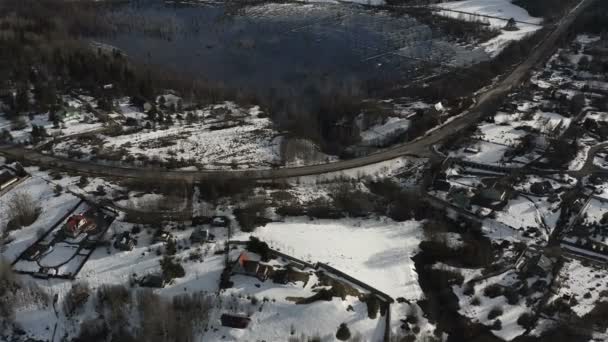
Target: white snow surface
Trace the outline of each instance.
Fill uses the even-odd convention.
[[[282,223],[272,223],[257,229],[253,235],[268,243],[273,248],[302,259],[314,262],[323,262],[394,297],[403,297],[410,300],[417,300],[423,297],[411,257],[417,253],[422,232],[419,221],[396,222],[385,220],[356,220],[352,219],[334,220],[319,220],[311,221],[303,219],[290,219]],[[240,236],[241,241],[248,236]]]

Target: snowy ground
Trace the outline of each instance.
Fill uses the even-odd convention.
[[[501,30],[501,34],[487,42],[482,44],[486,52],[493,56],[497,55],[512,41],[520,40],[533,33],[541,28],[542,19],[530,16],[526,10],[511,3],[511,0],[464,0],[439,3],[436,6],[445,10],[437,12],[441,15],[468,21],[476,21],[487,24],[491,27]],[[520,21],[517,25],[518,30],[513,31],[503,30],[510,18]],[[491,16],[496,18],[483,17],[479,15]]]
[[[30,116],[22,116],[23,120],[24,128],[16,129],[14,122],[6,118],[5,114],[0,112],[0,131],[6,129],[10,132],[14,142],[29,142],[31,138],[32,125],[44,127],[47,133],[50,137],[57,136],[66,136],[96,131],[103,127],[102,123],[98,120],[94,114],[84,109],[86,102],[82,100],[76,99],[69,96],[63,96],[63,101],[80,114],[72,119],[61,122],[56,127],[53,122],[49,120],[49,113],[36,113]]]
[[[585,264],[578,260],[570,259],[563,267],[559,275],[560,280],[562,285],[553,299],[562,298],[568,298],[566,301],[575,314],[582,317],[591,311],[599,301],[604,301],[608,293],[608,284],[605,279],[607,275],[604,268],[590,264]],[[571,302],[569,298],[573,299]]]
[[[262,114],[257,106],[246,110],[238,107],[231,103],[212,106],[205,109],[189,112],[193,119],[188,123],[184,112],[181,120],[174,116],[174,124],[165,127],[153,125],[133,133],[126,133],[117,136],[99,135],[91,142],[76,139],[59,142],[53,148],[54,153],[67,154],[77,149],[84,153],[83,158],[88,159],[94,156],[90,151],[102,148],[107,153],[119,153],[123,160],[127,158],[158,160],[165,162],[172,158],[188,161],[192,165],[207,168],[234,168],[269,167],[279,162],[279,133],[273,130],[271,121]],[[143,115],[124,103],[120,108],[125,117],[138,119],[141,125],[146,126],[148,122]]]
[[[422,292],[418,284],[416,273],[411,259],[417,252],[422,233],[418,222],[412,221],[399,223],[385,220],[364,220],[360,221],[347,219],[334,221],[324,220],[290,219],[283,223],[272,223],[257,229],[254,235],[269,243],[271,247],[290,255],[315,262],[324,262],[360,280],[365,282],[392,296],[415,300],[422,299]]]

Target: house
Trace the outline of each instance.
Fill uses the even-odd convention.
[[[467,209],[470,207],[471,203],[471,196],[469,192],[464,189],[460,189],[460,188],[457,189],[453,188],[448,195],[452,203],[456,206],[462,209]]]
[[[536,195],[544,195],[548,194],[553,191],[553,187],[549,181],[546,180],[541,182],[541,181],[533,183],[530,187],[530,192],[531,192]]]
[[[166,242],[171,238],[171,234],[161,229],[162,230],[157,230],[153,238],[153,242],[155,243],[162,242]]]
[[[553,262],[549,258],[542,254],[531,250],[526,250],[520,259],[516,262],[515,268],[520,272],[525,273],[548,274],[552,272],[553,266]]]
[[[209,240],[210,236],[208,232],[208,230],[202,229],[195,229],[190,236],[190,239],[191,243],[203,243]]]
[[[211,226],[214,227],[228,227],[230,223],[230,221],[228,217],[224,216],[213,216],[211,220]]]
[[[475,200],[476,204],[487,207],[496,207],[506,203],[508,199],[509,195],[509,190],[507,186],[502,183],[495,181],[485,182],[487,181],[482,181],[482,186],[476,189],[476,193]]]
[[[84,232],[89,232],[95,230],[97,226],[96,222],[82,214],[78,214],[76,215],[72,215],[65,224],[63,228],[63,232],[67,235],[73,238],[77,237],[79,235]]]
[[[63,123],[74,120],[80,120],[81,116],[81,112],[77,108],[69,106],[61,109],[55,113],[55,119]]]
[[[166,282],[162,275],[158,274],[150,274],[145,276],[140,280],[139,284],[141,287],[156,288],[163,288],[166,284]]]
[[[243,251],[238,258],[234,264],[232,269],[232,273],[256,277],[262,281],[265,281],[273,270],[271,266],[260,263],[260,257],[254,254],[248,253]]]
[[[491,202],[502,202],[507,198],[507,194],[506,190],[493,186],[494,187],[483,188],[479,190],[479,195],[481,199]]]
[[[7,188],[18,181],[20,179],[15,175],[8,170],[2,171],[0,169],[0,190],[3,190]]]
[[[243,329],[247,328],[251,320],[250,318],[242,315],[224,314],[222,314],[221,318],[221,322],[222,326],[228,327],[232,328]]]
[[[114,243],[114,247],[119,250],[125,251],[129,251],[133,249],[135,247],[136,243],[135,244],[135,239],[131,237],[129,232],[123,232],[122,234],[118,235]]]

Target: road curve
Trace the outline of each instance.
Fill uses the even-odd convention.
[[[555,50],[559,39],[568,29],[579,14],[595,0],[583,0],[557,23],[555,27],[532,52],[529,57],[515,68],[508,76],[504,78],[489,90],[479,96],[475,105],[446,124],[413,141],[401,144],[382,151],[358,158],[322,164],[305,166],[274,169],[232,170],[212,170],[184,171],[148,168],[134,167],[124,167],[100,164],[87,161],[81,161],[43,154],[39,152],[16,146],[0,146],[0,154],[32,164],[43,165],[47,167],[75,173],[108,177],[149,179],[153,180],[180,181],[190,182],[209,179],[240,179],[269,180],[314,175],[341,171],[358,168],[386,161],[407,155],[430,156],[430,150],[432,146],[478,122],[487,111],[492,108],[515,87],[519,85],[527,76],[529,71],[540,62],[547,59]]]

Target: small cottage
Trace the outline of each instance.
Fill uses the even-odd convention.
[[[157,288],[163,288],[166,284],[165,279],[159,274],[150,274],[145,276],[144,276],[139,283],[140,287]]]
[[[0,169],[0,190],[3,190],[7,188],[18,181],[19,179],[18,177],[9,171],[1,171]]]
[[[234,264],[232,269],[232,273],[256,277],[262,281],[266,280],[273,270],[271,266],[264,264],[260,262],[260,257],[257,255],[243,251],[238,258]]]
[[[250,318],[243,315],[226,314],[222,314],[221,318],[221,322],[222,326],[228,327],[232,328],[243,329],[247,328],[251,320]]]
[[[190,236],[190,239],[191,243],[204,243],[209,240],[209,235],[208,230],[202,229],[195,229]]]

